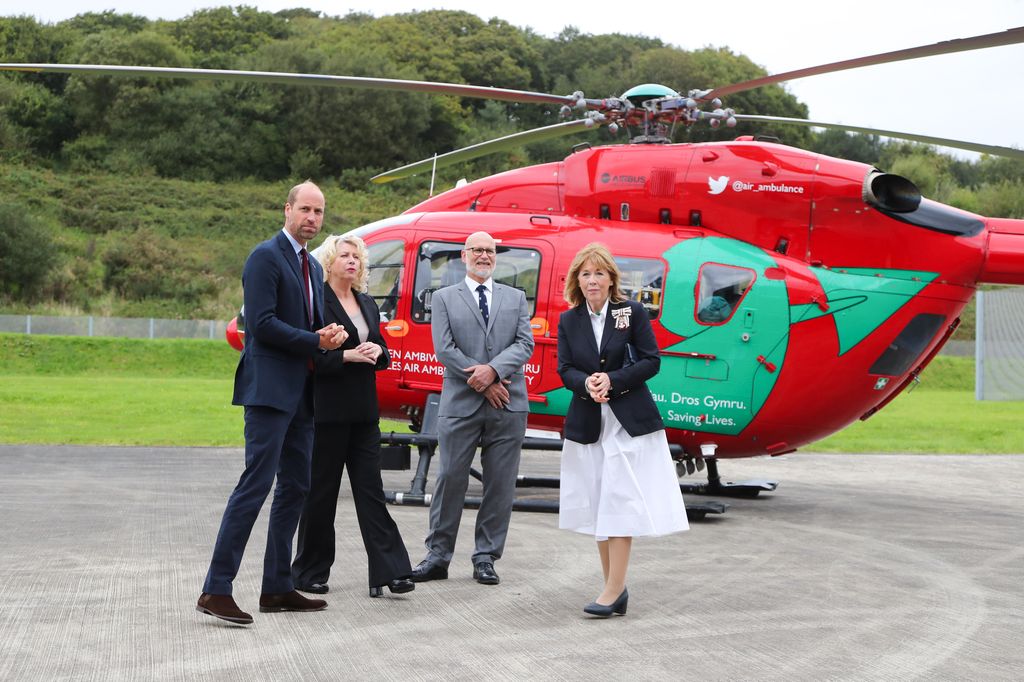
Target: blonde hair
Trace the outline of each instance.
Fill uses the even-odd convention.
[[[350,234],[330,236],[318,247],[312,253],[320,263],[323,269],[325,282],[327,280],[329,271],[337,257],[340,244],[345,243],[352,247],[359,262],[359,268],[357,272],[353,288],[361,292],[366,292],[368,288],[369,271],[368,252],[364,241],[358,236]]]
[[[609,289],[609,299],[616,303],[625,299],[619,288],[621,277],[620,272],[608,248],[604,244],[597,242],[592,242],[581,249],[574,258],[567,274],[563,297],[572,308],[584,304],[585,299],[578,280],[580,272],[587,261],[591,261],[595,266],[608,272],[611,278],[611,285]]]

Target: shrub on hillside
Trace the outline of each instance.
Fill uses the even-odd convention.
[[[42,291],[51,271],[61,261],[61,254],[55,252],[52,239],[53,227],[41,218],[29,214],[25,206],[6,203],[0,205],[0,289],[4,298],[11,300],[34,301],[42,297]]]
[[[197,306],[204,298],[216,295],[218,286],[216,278],[207,271],[199,260],[202,255],[188,252],[176,242],[149,229],[141,229],[120,238],[100,257],[105,267],[104,286],[126,299],[134,301],[154,300],[177,300],[189,306]]]

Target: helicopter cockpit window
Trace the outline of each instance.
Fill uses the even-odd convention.
[[[615,257],[615,261],[621,274],[620,290],[627,299],[640,302],[644,307],[652,320],[656,318],[660,312],[664,277],[664,265],[662,261],[656,259],[623,257]]]
[[[379,308],[382,322],[391,321],[395,316],[400,293],[404,254],[404,242],[400,240],[378,242],[368,246],[369,264],[368,293],[375,301]]]
[[[462,243],[424,242],[419,249],[412,304],[412,320],[421,323],[429,323],[431,319],[431,301],[434,292],[438,289],[462,282],[466,276],[465,266],[461,259]],[[493,276],[494,281],[522,290],[526,294],[530,317],[535,313],[540,267],[540,253],[532,249],[505,246],[498,244],[496,266]]]
[[[754,272],[748,269],[712,263],[706,263],[700,269],[697,297],[696,315],[699,322],[710,325],[721,324],[728,321],[755,280]]]

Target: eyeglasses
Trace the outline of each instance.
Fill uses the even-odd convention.
[[[471,247],[464,250],[471,252],[474,256],[488,255],[492,256],[496,254],[496,250],[492,248],[478,247]]]

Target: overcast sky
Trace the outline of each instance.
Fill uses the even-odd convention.
[[[489,19],[492,15],[550,37],[571,25],[589,35],[616,32],[657,37],[680,48],[728,47],[774,73],[893,50],[1000,31],[1024,25],[1024,0],[866,0],[836,4],[825,0],[748,0],[650,3],[516,0],[508,3],[487,3],[494,9],[482,10],[480,0],[357,0],[343,3],[320,0],[237,0],[228,3],[211,0],[52,0],[34,3],[0,0],[0,15],[31,14],[41,21],[56,22],[83,12],[111,10],[174,20],[203,7],[244,4],[269,11],[302,6],[336,16],[355,11],[376,15],[438,8],[467,10]],[[809,107],[812,119],[1024,148],[1024,44],[871,67],[852,72],[815,76],[788,83],[787,88]],[[664,83],[679,91],[724,83]],[[593,98],[621,93],[585,93]]]

